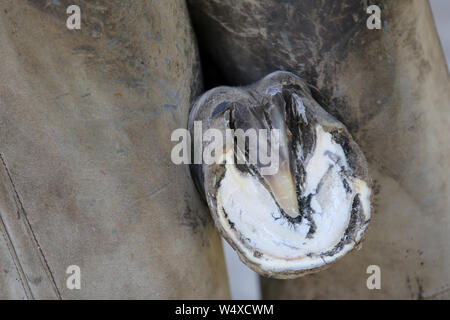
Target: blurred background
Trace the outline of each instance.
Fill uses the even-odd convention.
[[[237,255],[231,247],[223,240],[223,245],[228,272],[232,299],[261,299],[261,293],[259,279],[258,275],[243,264],[239,259]],[[430,0],[430,2],[436,25],[437,30],[441,40],[441,44],[447,61],[447,67],[449,66],[450,56],[450,0]]]

